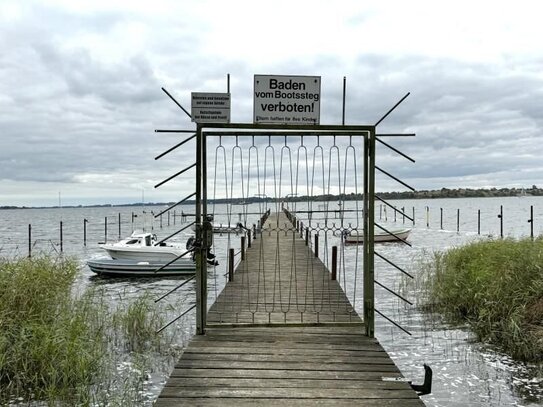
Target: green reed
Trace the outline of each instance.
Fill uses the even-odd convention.
[[[444,313],[454,321],[467,321],[480,340],[497,344],[513,357],[521,360],[540,361],[543,357],[543,239],[539,238],[533,241],[529,238],[520,240],[508,239],[478,241],[441,253],[435,253],[431,261],[426,264],[427,274],[428,301],[432,308]]]
[[[79,272],[77,262],[69,258],[43,256],[31,259],[0,260],[0,405],[17,402],[28,403],[33,400],[49,404],[88,405],[105,403],[109,405],[141,405],[142,389],[148,370],[152,370],[153,356],[162,352],[178,356],[168,347],[173,343],[175,331],[161,335],[154,334],[163,321],[161,310],[152,305],[151,297],[145,294],[129,301],[123,299],[114,307],[102,291],[92,289],[76,296],[73,291],[74,283]]]

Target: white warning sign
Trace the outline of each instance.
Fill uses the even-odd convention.
[[[202,123],[230,123],[230,93],[212,93],[192,92],[191,114],[193,122]]]
[[[297,125],[320,125],[320,89],[321,80],[320,76],[296,76],[274,75],[254,75],[254,123]]]

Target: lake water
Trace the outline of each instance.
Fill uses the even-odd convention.
[[[406,295],[415,305],[411,306],[379,287],[375,288],[377,309],[411,333],[407,334],[377,315],[376,336],[406,377],[416,383],[423,382],[423,362],[433,368],[433,394],[422,397],[427,406],[452,406],[541,405],[543,401],[543,379],[535,366],[516,362],[487,345],[476,343],[468,329],[445,325],[438,317],[424,314],[416,307],[418,266],[420,258],[436,250],[444,250],[477,239],[503,235],[515,237],[530,236],[530,208],[533,207],[533,228],[535,236],[543,233],[543,197],[528,197],[415,200],[390,201],[392,205],[403,209],[410,216],[415,212],[415,224],[382,205],[376,205],[376,220],[388,227],[413,226],[409,241],[413,247],[395,243],[378,245],[375,250],[415,276],[414,288],[405,291],[406,278],[392,266],[376,258],[376,280],[394,290]],[[106,256],[96,243],[129,235],[135,229],[153,230],[162,239],[188,223],[182,223],[181,212],[194,213],[192,206],[178,206],[175,217],[163,215],[161,220],[151,216],[165,208],[153,207],[121,207],[0,210],[0,256],[27,256],[29,249],[29,223],[31,227],[30,249],[34,255],[39,252],[53,253],[60,252],[60,222],[62,222],[62,251],[80,259],[82,270],[79,287],[98,286],[106,290],[114,301],[141,295],[145,290],[158,297],[180,283],[180,279],[107,279],[95,277],[85,265],[87,259]],[[343,265],[340,280],[358,312],[362,310],[362,284],[354,270],[362,264],[360,246],[348,246],[341,249]],[[239,236],[215,236],[214,249],[220,264],[209,277],[209,303],[213,301],[225,284],[226,247],[239,245]],[[224,204],[207,209],[214,213],[216,222],[224,223],[242,221],[253,225],[264,206],[255,204],[246,206],[232,206],[230,217]],[[324,230],[334,223],[357,227],[362,221],[354,216],[355,202],[345,202],[343,219],[337,214],[313,213],[310,226]],[[166,319],[171,319],[195,303],[194,284],[190,283],[165,300],[174,304]],[[149,406],[160,391],[172,363],[161,360],[145,386]],[[185,346],[194,332],[194,314],[189,314],[175,325],[179,333],[177,346]],[[326,233],[321,245],[324,249],[323,262],[329,262],[331,246],[340,244],[338,237]],[[304,224],[310,224],[305,211],[309,204],[289,203],[290,210],[297,210]],[[337,202],[325,203],[311,203],[312,210],[338,209]],[[188,230],[175,236],[173,240],[183,244],[191,234]],[[85,224],[87,242],[84,246]],[[247,214],[237,215],[244,210]]]

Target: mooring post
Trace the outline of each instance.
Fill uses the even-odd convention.
[[[121,229],[121,214],[119,211],[118,216],[118,235],[120,241],[121,238],[121,234],[122,236]]]
[[[331,280],[337,280],[337,246],[332,246],[332,267]]]
[[[315,235],[314,244],[315,242],[314,253],[315,257],[318,257],[319,247],[319,235],[317,234]]]
[[[415,208],[413,205],[412,210],[412,225],[415,226]]]
[[[249,230],[251,229],[247,230],[247,247],[250,248],[251,246],[251,230]]]
[[[530,208],[530,218],[528,221],[529,224],[530,222],[530,235],[532,240],[534,239],[534,235],[533,220],[533,205],[531,205]]]
[[[395,224],[397,220],[397,211],[395,206],[394,208],[394,220]]]
[[[308,246],[309,244],[309,227],[306,227],[305,234],[305,245]]]
[[[60,251],[62,254],[63,250],[63,223],[64,222],[60,221]]]
[[[402,220],[404,225],[405,223],[405,207],[402,207],[402,212],[403,218]]]
[[[457,232],[459,232],[460,228],[460,209],[457,209]]]
[[[500,220],[500,237],[503,238],[503,205],[500,205],[500,215],[499,213],[498,217]]]
[[[241,260],[245,260],[245,236],[242,236],[241,239]]]
[[[230,250],[229,248],[229,252],[228,261],[229,259],[228,268],[228,281],[230,282],[234,280],[234,256],[235,256],[233,247]]]
[[[170,212],[168,210],[167,214],[168,213],[167,223],[169,227],[170,225]]]
[[[84,246],[86,246],[87,240],[87,231],[86,227],[88,220],[86,219],[84,219],[83,224],[83,234]]]
[[[429,206],[424,207],[426,208],[426,224],[427,228],[429,228],[429,224],[430,210]]]
[[[443,208],[440,208],[440,229],[443,230]]]
[[[104,237],[105,235],[104,241],[107,242],[107,215],[104,220]]]
[[[481,221],[481,212],[479,208],[478,213],[478,235],[480,235]]]
[[[253,224],[253,239],[256,240],[257,238],[257,229],[256,224]]]
[[[31,258],[31,251],[32,246],[31,244],[32,228],[30,223],[28,226],[28,257]]]

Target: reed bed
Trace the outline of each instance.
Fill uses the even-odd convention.
[[[130,301],[122,301],[114,306],[102,291],[93,289],[78,295],[74,294],[74,283],[79,272],[75,259],[60,257],[41,256],[33,259],[0,259],[0,405],[12,404],[81,405],[142,405],[144,398],[143,384],[154,367],[152,360],[157,355],[169,355],[174,359],[179,353],[173,345],[175,332],[165,333],[159,336],[154,333],[163,322],[161,310],[152,305],[151,297],[145,294]]]
[[[527,239],[518,240],[507,239],[476,241],[448,251],[435,253],[429,262],[425,264],[427,275],[427,307],[443,313],[452,321],[469,323],[479,340],[496,344],[517,360],[540,362],[543,358],[543,238]]]

